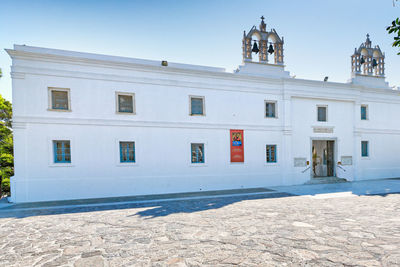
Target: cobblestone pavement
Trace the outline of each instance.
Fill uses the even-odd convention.
[[[385,266],[400,266],[400,194],[391,194],[384,196],[349,196],[326,198],[314,198],[307,196],[292,196],[276,194],[232,197],[124,205],[96,208],[75,208],[60,210],[34,211],[4,215],[0,220],[0,266],[179,266]]]

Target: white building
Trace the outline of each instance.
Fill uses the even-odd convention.
[[[267,31],[263,20],[258,30],[255,26],[243,38],[243,63],[234,74],[218,68],[92,54],[16,45],[7,51],[12,59],[13,103],[13,121],[15,152],[15,175],[11,180],[12,202],[24,202],[107,197],[271,186],[301,184],[322,176],[332,176],[354,180],[400,177],[400,91],[389,88],[384,77],[384,56],[378,47],[372,47],[369,37],[352,56],[352,79],[347,83],[294,79],[284,69],[283,42],[274,29]],[[251,61],[256,56],[258,62]]]

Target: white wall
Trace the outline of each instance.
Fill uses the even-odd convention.
[[[88,198],[258,187],[277,185],[300,184],[309,181],[312,173],[304,167],[294,167],[294,158],[305,158],[311,162],[311,139],[328,139],[336,141],[336,160],[340,161],[341,156],[353,156],[353,165],[344,167],[346,171],[337,169],[337,176],[352,180],[400,177],[400,162],[398,158],[400,143],[400,127],[397,117],[400,112],[400,92],[362,87],[349,84],[327,83],[286,78],[251,77],[247,75],[231,74],[212,69],[181,66],[162,68],[146,62],[128,62],[119,58],[93,56],[85,54],[63,53],[32,48],[28,52],[17,49],[12,53],[15,162],[15,175],[12,180],[12,200],[17,202]],[[48,111],[48,87],[70,88],[71,98],[71,112]],[[230,163],[229,129],[244,129],[245,163]],[[52,164],[53,156],[51,142],[58,139],[71,140],[72,165]],[[136,115],[116,114],[115,91],[135,93]],[[127,166],[119,164],[118,141],[136,141],[136,164]],[[197,166],[190,163],[190,142],[205,143],[205,164]],[[205,116],[189,116],[189,95],[205,96]],[[265,144],[277,144],[277,164],[266,164],[265,159]],[[277,118],[264,118],[264,100],[277,101]],[[317,122],[316,105],[328,105],[328,122]],[[370,140],[370,158],[361,160],[360,140]],[[360,104],[367,104],[369,108],[369,121],[360,121]],[[332,133],[315,133],[314,127],[333,128]]]

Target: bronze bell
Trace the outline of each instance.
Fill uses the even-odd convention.
[[[274,53],[274,49],[272,45],[273,44],[270,44],[267,52],[271,54]]]
[[[373,69],[374,68],[378,65],[376,59],[373,59],[372,64]]]
[[[255,52],[256,54],[260,51],[259,50],[258,46],[255,40],[254,42],[254,46],[253,44],[252,52]]]
[[[360,62],[360,64],[364,64],[365,62],[365,60],[363,56],[362,55]]]

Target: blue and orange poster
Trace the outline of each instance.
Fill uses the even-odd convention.
[[[243,136],[243,130],[230,130],[230,138],[231,158],[231,162],[244,162],[244,155]]]

